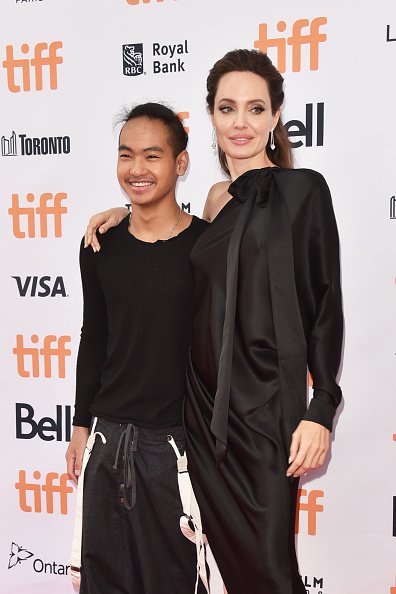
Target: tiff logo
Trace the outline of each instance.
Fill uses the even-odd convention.
[[[22,229],[21,218],[27,223],[27,236],[30,238],[36,238],[36,222],[38,223],[39,233],[39,237],[45,238],[48,237],[48,220],[50,216],[53,217],[53,228],[55,237],[62,237],[62,215],[67,214],[67,207],[62,206],[62,201],[67,199],[67,193],[60,192],[55,194],[49,193],[43,193],[39,199],[39,206],[36,207],[20,206],[19,194],[12,194],[12,206],[8,210],[9,215],[12,217],[13,233],[16,238],[26,238],[26,224]],[[33,203],[36,196],[32,193],[28,193],[26,199],[28,203]]]
[[[127,3],[130,5],[137,5],[143,3],[143,4],[147,4],[151,2],[151,0],[127,0]],[[164,1],[165,0],[155,0],[155,2],[160,3]],[[175,1],[177,0],[173,0]]]
[[[186,111],[182,111],[182,112],[177,113],[177,115],[180,121],[184,124],[184,120],[188,119],[190,117],[190,113]],[[189,127],[184,125],[183,124],[184,130],[185,130],[188,135],[189,133]]]
[[[68,474],[65,473],[60,475],[55,472],[50,472],[46,475],[44,484],[27,482],[25,470],[19,470],[19,481],[15,483],[15,487],[19,492],[19,501],[20,509],[24,512],[29,512],[42,513],[43,507],[45,512],[49,514],[54,514],[54,495],[59,493],[59,510],[62,515],[68,514],[68,495],[73,492],[73,488],[68,484],[69,480]],[[33,472],[33,480],[40,481],[42,473],[37,470]],[[28,494],[33,494],[33,497],[28,497]],[[58,481],[57,485],[54,481]]]
[[[6,59],[1,63],[7,72],[7,77],[8,89],[14,93],[18,93],[22,90],[28,93],[31,89],[31,73],[34,72],[34,88],[38,91],[42,91],[44,87],[44,68],[47,72],[49,85],[50,90],[56,90],[58,87],[58,65],[63,64],[63,58],[57,54],[62,47],[62,42],[56,41],[49,44],[45,42],[41,42],[35,45],[33,58],[18,58],[14,57],[14,48],[11,44],[6,46]],[[21,44],[21,52],[26,55],[30,53],[30,47],[27,43]],[[19,76],[16,77],[17,72]]]
[[[71,350],[66,348],[66,344],[71,342],[71,337],[67,335],[61,336],[49,335],[44,337],[43,344],[41,348],[37,346],[24,346],[24,338],[22,334],[16,334],[16,345],[13,349],[13,354],[16,355],[17,363],[17,369],[19,376],[26,378],[31,377],[35,378],[40,377],[40,366],[45,378],[50,378],[54,377],[52,368],[54,359],[57,365],[57,378],[65,378],[66,358],[71,355]],[[39,341],[38,335],[34,334],[31,337],[31,344],[38,345]],[[28,360],[30,364],[27,366]]]
[[[390,219],[396,219],[396,197],[394,196],[393,195],[390,199]]]
[[[12,134],[9,139],[4,136],[2,136],[1,141],[1,152],[2,156],[17,156],[17,145],[16,134],[14,130]]]
[[[301,72],[302,45],[309,45],[309,67],[311,71],[318,70],[319,64],[319,44],[325,42],[327,38],[326,34],[319,32],[320,28],[327,23],[327,17],[316,17],[311,22],[307,19],[299,19],[293,23],[291,37],[283,36],[270,38],[268,34],[268,25],[265,23],[259,25],[259,39],[254,42],[254,47],[258,49],[264,53],[268,53],[269,48],[276,48],[277,52],[277,68],[282,73],[286,72],[286,61],[287,45],[292,47],[292,72]],[[286,21],[279,21],[277,24],[277,32],[284,33],[287,27]],[[303,34],[302,30],[308,28],[309,33]]]
[[[295,533],[298,534],[300,529],[300,515],[302,511],[307,512],[307,519],[308,535],[316,535],[317,531],[317,512],[323,512],[324,506],[317,503],[317,499],[324,497],[324,492],[321,490],[313,490],[309,492],[304,489],[298,489],[297,512],[295,526]],[[307,501],[302,503],[301,499],[307,496]]]

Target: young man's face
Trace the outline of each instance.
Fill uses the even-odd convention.
[[[139,205],[152,205],[166,199],[174,199],[176,182],[179,175],[184,175],[188,162],[188,156],[186,150],[175,157],[169,142],[170,133],[167,127],[161,120],[140,117],[129,121],[125,124],[120,134],[117,173],[119,183],[130,199],[132,204]]]

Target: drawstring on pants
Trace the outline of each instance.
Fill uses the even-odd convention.
[[[122,458],[123,464],[123,483],[121,486],[124,505],[127,510],[131,510],[136,505],[136,475],[134,463],[134,454],[137,450],[138,431],[138,427],[134,426],[133,424],[129,423],[121,434],[118,444],[115,458],[113,466],[113,470],[118,470],[120,451],[123,443],[123,454]],[[130,490],[131,492],[130,501],[128,496]]]

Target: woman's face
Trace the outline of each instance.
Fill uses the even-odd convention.
[[[279,111],[273,116],[267,83],[263,77],[247,71],[243,72],[234,71],[226,74],[220,79],[215,99],[212,119],[216,132],[218,145],[225,153],[230,166],[234,160],[244,160],[248,168],[263,167],[271,164],[265,150],[270,132],[276,125],[279,118]]]

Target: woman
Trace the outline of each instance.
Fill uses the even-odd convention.
[[[203,519],[204,528],[229,594],[305,594],[305,589],[299,575],[294,546],[294,524],[298,477],[323,463],[329,446],[329,431],[342,393],[336,382],[341,353],[343,326],[340,285],[338,235],[328,188],[322,176],[311,170],[293,170],[290,147],[279,113],[283,102],[283,79],[266,55],[249,49],[229,52],[211,68],[207,82],[207,103],[217,138],[220,162],[233,181],[216,184],[209,192],[203,217],[213,222],[194,246],[191,256],[195,295],[191,356],[187,372],[187,390],[184,413],[190,474]],[[313,377],[314,395],[307,410],[306,403],[307,366]]]

